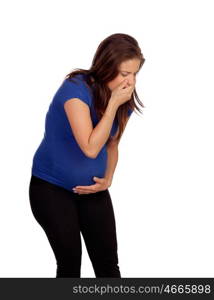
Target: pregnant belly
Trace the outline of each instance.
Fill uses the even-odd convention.
[[[60,158],[55,158],[53,171],[54,175],[58,180],[63,181],[66,185],[71,187],[71,190],[74,186],[81,185],[91,185],[97,183],[93,179],[94,176],[102,178],[104,177],[107,165],[107,154],[106,147],[103,147],[98,156],[94,159],[90,158],[79,152],[76,154],[68,151],[63,154]]]
[[[46,140],[43,140],[36,152],[34,156],[33,165],[33,170],[36,175],[41,176],[45,179],[49,179],[53,183],[63,186],[69,190],[78,185],[92,185],[96,183],[93,179],[94,176],[102,178],[104,177],[107,165],[107,154],[106,146],[105,144],[95,159],[90,158],[85,155],[75,143],[72,144],[66,141],[64,143],[60,143],[56,144],[46,143]]]

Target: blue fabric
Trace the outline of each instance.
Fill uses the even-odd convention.
[[[84,80],[84,75],[79,74],[74,78],[75,84],[68,79],[65,79],[54,95],[45,118],[45,129],[43,138],[34,155],[32,166],[32,174],[51,183],[62,187],[72,192],[72,188],[78,185],[89,185],[96,184],[92,177],[104,177],[105,172],[107,165],[107,153],[106,144],[104,145],[95,159],[87,157],[81,149],[76,141],[71,129],[69,122],[64,109],[64,103],[71,98],[79,98],[89,106],[93,125],[94,128],[98,122],[98,121],[93,104],[93,97],[90,89]],[[118,126],[115,119],[111,131],[111,135],[115,134]],[[133,111],[129,110],[128,115],[130,115]]]

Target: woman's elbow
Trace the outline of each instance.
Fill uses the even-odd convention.
[[[88,149],[84,149],[84,153],[87,157],[92,159],[96,159],[96,158],[98,154],[99,153],[97,153],[92,149],[86,148]]]

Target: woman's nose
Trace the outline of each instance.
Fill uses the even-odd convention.
[[[131,85],[134,85],[136,82],[136,78],[135,77],[131,77],[128,79],[128,83]]]

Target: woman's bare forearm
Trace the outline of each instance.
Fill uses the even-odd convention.
[[[113,146],[111,147],[107,147],[108,158],[107,163],[107,167],[105,172],[105,176],[104,176],[107,180],[108,182],[108,186],[111,186],[113,178],[113,177],[116,167],[118,160],[118,146]]]
[[[107,141],[109,137],[111,130],[118,106],[114,100],[110,99],[108,103],[107,107],[102,117],[96,126],[93,130],[89,138],[89,143],[88,147],[92,157],[96,158],[101,149]]]

